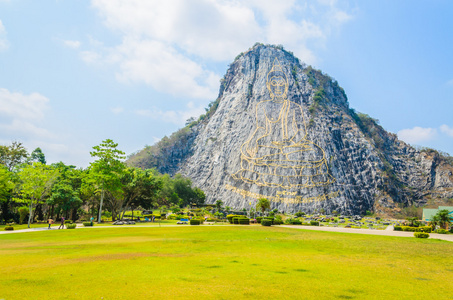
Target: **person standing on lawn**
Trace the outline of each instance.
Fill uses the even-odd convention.
[[[61,217],[61,223],[58,229],[64,229],[64,224],[65,218],[63,217]]]
[[[48,229],[51,229],[51,226],[54,222],[54,220],[50,218],[48,220],[48,225],[49,223]]]

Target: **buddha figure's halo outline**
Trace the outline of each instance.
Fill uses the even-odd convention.
[[[240,149],[241,163],[241,169],[230,176],[234,179],[259,186],[287,189],[298,189],[328,185],[336,181],[334,177],[330,175],[324,150],[319,146],[307,139],[307,133],[303,111],[301,105],[287,99],[287,94],[289,86],[287,77],[276,57],[273,65],[266,78],[266,85],[269,91],[271,100],[266,100],[258,102],[255,108],[256,128]],[[280,90],[284,84],[284,91]]]

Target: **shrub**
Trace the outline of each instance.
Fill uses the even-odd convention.
[[[429,234],[424,232],[414,232],[414,236],[417,238],[428,238],[429,236]]]
[[[77,225],[74,223],[72,224],[68,224],[66,225],[67,229],[75,229]]]
[[[264,226],[271,226],[272,224],[272,220],[266,219],[262,219],[261,221],[261,225]]]
[[[88,226],[92,226],[92,223],[90,222],[83,222],[83,226],[87,227]]]
[[[291,224],[296,225],[300,225],[303,223],[298,219],[292,219],[291,222]]]
[[[227,215],[227,218],[230,224],[233,224],[233,218],[236,217],[242,217],[238,215]]]
[[[310,220],[310,225],[313,226],[319,226],[319,221],[316,221],[312,220],[311,222]]]
[[[271,221],[271,224],[274,224],[274,218],[272,217],[262,217],[264,218],[260,221],[267,220]]]
[[[280,219],[275,219],[273,222],[274,225],[279,225],[283,224],[283,221]]]
[[[429,226],[420,226],[422,227],[418,227],[416,231],[419,232],[431,233],[432,232],[432,228]]]
[[[209,218],[205,221],[210,222],[215,222],[215,219]]]
[[[249,225],[250,223],[250,219],[246,218],[237,218],[239,224],[244,225]]]
[[[201,220],[197,219],[191,219],[189,221],[191,226],[192,225],[199,225],[201,224]]]
[[[435,232],[439,234],[446,234],[449,232],[447,230],[443,229],[437,229]]]
[[[65,219],[64,224],[72,224],[72,220],[66,220]]]
[[[263,218],[261,217],[257,217],[257,219],[256,217],[257,223],[261,223],[261,222]]]
[[[406,226],[402,226],[402,229],[403,231],[416,232],[416,229],[418,228],[414,227]]]
[[[402,226],[394,226],[394,231],[402,231],[402,229],[403,231]]]
[[[14,229],[14,227],[12,226],[6,226],[4,229],[4,230],[9,231],[15,230]]]

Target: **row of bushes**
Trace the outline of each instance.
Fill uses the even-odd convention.
[[[428,226],[415,227],[407,226],[394,226],[394,231],[401,231],[416,232],[420,232],[431,233],[432,231],[432,227]]]

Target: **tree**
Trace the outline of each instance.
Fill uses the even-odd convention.
[[[122,209],[120,218],[123,218],[127,208],[129,206],[133,203],[138,206],[139,205],[145,208],[150,208],[153,200],[157,194],[162,188],[163,183],[161,179],[154,175],[154,171],[149,169],[145,170],[137,168],[126,168],[121,177],[123,194],[121,202]]]
[[[29,210],[28,229],[30,225],[33,219],[33,212],[36,205],[43,202],[45,195],[49,193],[53,183],[56,179],[59,173],[58,169],[55,169],[50,166],[43,165],[42,163],[36,162],[30,165],[24,165],[22,168],[17,174],[20,180],[19,193],[22,197],[22,199],[16,199],[20,202],[28,202]]]
[[[256,210],[261,210],[262,214],[271,207],[270,202],[268,199],[264,198],[260,198],[256,204]]]
[[[6,146],[0,145],[0,164],[2,164],[10,171],[11,171],[18,165],[25,162],[28,155],[27,151],[22,144],[22,143],[16,141],[11,144],[11,146]]]
[[[41,149],[39,147],[34,150],[33,151],[30,155],[29,161],[34,162],[41,162],[42,164],[46,164],[46,161],[45,156]]]
[[[8,218],[9,212],[9,204],[11,201],[11,199],[14,187],[13,177],[13,173],[12,173],[4,166],[0,165],[0,204],[2,214],[1,215],[6,223]]]
[[[453,215],[446,209],[442,209],[444,210],[439,210],[435,216],[438,221],[438,223],[443,229],[447,229],[447,228],[453,221]]]
[[[217,200],[215,204],[218,212],[222,209],[223,204],[224,204],[222,200]]]
[[[93,176],[101,192],[101,197],[99,209],[98,222],[101,222],[102,207],[104,198],[105,191],[114,192],[120,190],[122,186],[120,179],[122,173],[125,167],[125,165],[120,161],[125,158],[123,151],[117,149],[118,144],[113,142],[111,139],[107,139],[97,146],[93,147],[94,151],[90,152],[91,156],[99,158],[94,162],[90,163],[90,168]]]
[[[62,162],[58,163],[52,164],[53,167],[59,170],[59,176],[52,188],[52,193],[50,197],[47,201],[47,204],[51,205],[51,210],[49,215],[53,217],[53,210],[55,205],[57,205],[58,212],[62,211],[67,219],[71,210],[73,211],[71,218],[74,219],[77,217],[77,209],[82,205],[82,201],[79,196],[82,179],[82,171],[75,168],[75,166],[70,165],[66,165]]]
[[[24,220],[27,215],[29,211],[29,208],[26,206],[22,206],[18,208],[19,216],[19,224],[22,225]]]

